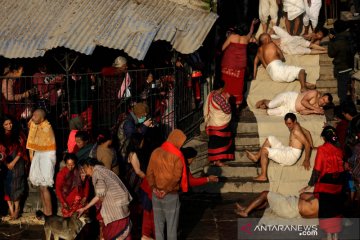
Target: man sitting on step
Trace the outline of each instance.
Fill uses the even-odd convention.
[[[319,206],[319,202],[313,193],[303,193],[299,196],[285,196],[279,193],[268,191],[264,191],[247,206],[243,206],[237,203],[235,211],[236,214],[242,217],[248,217],[248,215],[252,210],[257,209],[264,208],[268,206],[274,213],[280,217],[287,218],[296,218],[300,217],[307,218],[315,218],[318,216]]]
[[[294,113],[287,113],[284,118],[285,124],[288,128],[290,132],[289,142],[289,146],[284,146],[277,138],[273,136],[269,136],[265,141],[262,146],[259,152],[255,153],[256,154],[246,151],[246,154],[249,159],[255,162],[258,162],[260,158],[261,170],[261,174],[253,179],[255,180],[262,181],[267,181],[267,169],[269,158],[281,165],[287,165],[289,166],[295,164],[301,156],[303,148],[305,151],[305,159],[303,165],[307,171],[310,169],[310,159],[311,149],[313,146],[311,135],[309,131],[300,126]]]
[[[315,90],[310,90],[300,93],[291,91],[287,92],[283,92],[276,95],[272,100],[264,99],[261,100],[256,103],[256,108],[263,109],[267,109],[267,114],[274,116],[284,116],[287,112],[295,113],[299,113],[303,115],[315,114],[319,114],[323,115],[324,113],[323,107],[328,105],[332,103],[333,98],[330,93],[326,93],[322,95],[319,91]]]

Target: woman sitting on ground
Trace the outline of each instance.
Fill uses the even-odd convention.
[[[57,198],[58,198],[62,206],[61,211],[63,217],[71,217],[74,212],[83,207],[84,207],[86,202],[89,195],[89,180],[81,172],[78,168],[76,163],[78,162],[77,158],[75,154],[67,154],[64,159],[65,165],[59,172],[56,177],[56,186],[55,184]]]

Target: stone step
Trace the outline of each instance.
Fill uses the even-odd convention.
[[[321,62],[319,63],[320,67],[320,72],[322,68],[332,68],[333,66],[332,62]],[[333,70],[330,71],[333,72]]]
[[[320,73],[319,81],[320,80],[329,80],[327,81],[331,80],[330,81],[334,79],[335,79],[333,73],[331,72],[328,72],[324,73]]]
[[[198,154],[191,165],[190,168],[192,172],[196,172],[198,171],[200,167],[201,169],[209,164],[207,155],[207,151],[199,153]],[[245,147],[241,149],[243,150],[236,150],[234,153],[235,157],[234,161],[230,161],[226,163],[228,164],[237,163],[254,163],[249,159],[247,157],[245,151]],[[247,146],[246,150],[250,150],[249,151],[254,153],[259,151],[259,146]]]
[[[332,81],[326,80],[320,79],[322,80],[318,80],[316,83],[316,87],[319,88],[337,88],[337,81]]]
[[[254,122],[239,122],[237,126],[237,133],[257,133],[258,131],[258,127],[255,119]]]
[[[235,160],[232,162],[247,163],[254,163],[249,159],[248,159],[244,150],[240,151],[235,151]],[[254,153],[259,151],[260,149],[260,147],[258,146],[254,148],[245,149],[247,150]]]
[[[239,118],[239,122],[246,123],[252,123],[256,122],[256,120],[255,116],[252,111],[251,112],[248,106],[246,107],[240,111]]]
[[[259,143],[258,143],[254,145],[236,145],[235,147],[235,151],[238,152],[245,152],[243,151],[247,150],[251,152],[255,152],[258,151],[260,146],[259,147]]]
[[[325,62],[332,62],[333,58],[331,58],[326,54],[320,54],[319,57],[319,61],[320,63]]]
[[[325,65],[320,65],[320,74],[324,74],[333,73],[333,67],[332,63],[331,65],[323,64]]]
[[[201,141],[203,140],[198,139],[198,137],[195,138],[185,144],[184,147],[191,147],[195,148],[198,152],[198,153],[200,152],[207,151],[207,142],[205,141]]]
[[[210,183],[202,186],[194,187],[191,189],[195,192],[219,193],[239,192],[246,193],[256,193],[264,191],[269,190],[269,183],[267,182],[254,181],[252,177],[229,178],[220,177],[218,183]]]
[[[323,93],[326,93],[337,94],[337,88],[335,87],[329,88],[319,87],[316,89]],[[333,98],[335,97],[333,94]]]
[[[254,177],[258,175],[259,171],[258,164],[253,163],[235,162],[228,162],[227,161],[226,166],[221,167],[211,166],[207,166],[203,169],[207,176],[208,175],[213,175],[225,177],[229,178],[248,177]]]
[[[236,146],[241,145],[239,146],[246,145],[254,145],[259,144],[259,138],[258,133],[237,133],[235,139],[235,144]]]

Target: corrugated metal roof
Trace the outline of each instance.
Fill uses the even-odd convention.
[[[185,54],[191,53],[198,49],[201,45],[217,18],[217,14],[192,8],[186,5],[186,0],[25,0],[0,0],[0,55],[9,58],[27,58],[43,56],[46,51],[58,47],[65,47],[89,55],[93,52],[96,46],[101,46],[123,50],[131,57],[143,60],[152,42],[158,40],[165,40],[171,43],[176,50]]]

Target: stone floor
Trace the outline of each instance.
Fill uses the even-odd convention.
[[[247,205],[257,194],[249,193],[235,193],[217,194],[193,193],[191,194],[185,194],[181,196],[181,202],[180,223],[179,230],[180,240],[237,240],[237,217],[234,211],[234,205],[236,201]],[[42,226],[43,222],[35,219],[33,214],[25,214],[19,221],[2,222],[0,225],[0,240],[12,239],[31,240],[39,240],[44,239],[43,228]],[[346,214],[349,217],[353,217],[360,218],[360,213],[359,208],[349,208]],[[263,215],[263,211],[259,210],[250,214],[249,218],[259,218]],[[96,234],[91,234],[90,236],[78,238],[87,240],[96,239]],[[138,235],[133,237],[134,240],[139,239]],[[90,226],[89,229],[97,229],[93,226]]]
[[[256,194],[250,193],[237,193],[215,194],[202,194],[194,194],[187,196],[182,196],[182,209],[180,217],[180,239],[197,240],[224,240],[237,239],[237,217],[234,211],[234,205],[236,201],[246,204],[253,199]],[[250,217],[261,217],[264,211],[255,211]]]
[[[225,240],[236,239],[237,229],[237,218],[234,212],[234,204],[237,200],[242,203],[248,203],[254,196],[254,194],[235,193],[219,194],[207,194],[195,193],[181,196],[181,210],[179,231],[180,239],[199,240]],[[23,217],[16,221],[8,221],[8,218],[3,218],[3,221],[0,225],[0,239],[5,240],[9,239],[34,240],[44,239],[42,226],[43,222],[34,218],[34,214],[24,214]],[[261,217],[264,211],[258,211],[254,213],[253,217]],[[96,239],[95,237],[86,237],[85,240]],[[135,235],[133,239],[140,239]]]

